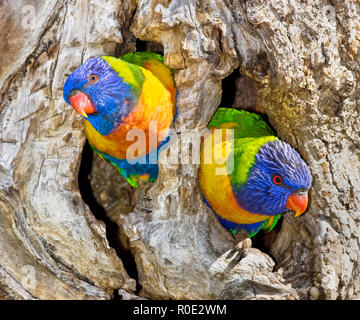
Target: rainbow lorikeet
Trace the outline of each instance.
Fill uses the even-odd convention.
[[[116,166],[118,170],[133,187],[138,187],[138,180],[155,181],[158,175],[157,154],[159,150],[168,140],[168,132],[175,115],[175,101],[176,91],[174,83],[172,70],[165,66],[161,55],[150,52],[138,52],[136,53],[129,53],[119,58],[108,56],[97,57],[89,59],[69,76],[64,86],[63,93],[64,98],[84,119],[85,132],[90,145],[99,156]]]
[[[295,216],[302,214],[306,209],[308,201],[307,194],[312,182],[310,170],[297,151],[288,144],[278,139],[268,125],[259,115],[241,110],[226,108],[219,108],[209,124],[211,132],[204,140],[201,151],[201,161],[199,169],[199,183],[205,201],[214,212],[223,226],[233,232],[244,232],[251,237],[262,229],[271,231],[283,213],[292,210],[296,212]],[[220,133],[216,139],[214,129],[221,129]],[[220,153],[227,162],[216,159]],[[225,134],[225,129],[233,129],[232,134]]]

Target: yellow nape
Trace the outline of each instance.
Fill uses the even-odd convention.
[[[110,56],[102,56],[103,59],[110,65],[112,69],[118,73],[118,75],[124,79],[126,83],[132,86],[136,87],[139,85],[133,71],[131,70],[129,66],[130,65],[129,63],[118,58],[117,58]]]
[[[231,158],[233,155],[233,140],[231,139],[220,142],[214,141],[214,134],[212,133],[205,138],[201,148],[201,160],[199,170],[199,183],[204,196],[216,213],[226,220],[240,224],[249,224],[264,221],[270,217],[265,215],[251,213],[243,209],[239,206],[233,193],[229,175],[233,165],[233,161]],[[219,155],[226,156],[226,162],[221,163]]]

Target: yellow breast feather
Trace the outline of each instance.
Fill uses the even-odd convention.
[[[201,161],[199,171],[199,182],[205,198],[217,214],[221,216],[223,219],[240,224],[250,224],[266,220],[270,216],[251,213],[240,207],[233,193],[230,179],[228,174],[218,174],[222,171],[225,172],[228,170],[226,162],[219,164],[219,159],[215,158],[225,154],[228,161],[233,151],[233,144],[231,141],[217,142],[219,143],[214,142],[214,137],[213,133],[205,137],[201,150]]]

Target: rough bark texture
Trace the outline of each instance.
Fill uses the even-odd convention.
[[[135,194],[136,206],[131,210],[129,189],[110,167],[96,160],[93,165],[91,184],[98,202],[102,204],[111,220],[118,223],[122,246],[130,251],[136,262],[141,297],[157,299],[360,299],[359,251],[360,159],[360,57],[360,3],[353,1],[250,0],[176,1],[147,0],[131,1],[60,1],[26,2],[35,8],[36,21],[31,28],[24,27],[24,2],[8,0],[0,4],[0,46],[4,63],[0,67],[0,121],[1,125],[0,160],[0,297],[19,299],[70,298],[108,299],[117,288],[123,298],[134,299],[135,281],[127,275],[120,258],[107,243],[104,224],[96,220],[80,196],[77,178],[84,138],[82,125],[74,111],[62,100],[62,88],[67,74],[90,56],[105,54],[116,55],[135,50],[135,38],[162,43],[166,64],[174,69],[178,95],[177,101],[179,113],[174,127],[180,142],[185,144],[194,139],[195,131],[204,128],[219,104],[221,97],[221,80],[239,67],[241,74],[258,81],[260,103],[281,138],[293,145],[310,165],[313,177],[309,211],[299,218],[286,217],[271,249],[275,262],[266,254],[250,246],[250,240],[240,242],[222,228],[202,201],[197,184],[197,165],[190,164],[160,165],[160,176],[154,185],[141,187]],[[29,274],[29,270],[35,270],[35,285],[24,280]]]

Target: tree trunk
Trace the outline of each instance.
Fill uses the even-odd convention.
[[[284,1],[228,0],[204,1],[179,0],[166,2],[158,0],[88,1],[4,1],[0,3],[0,45],[3,62],[0,66],[0,297],[11,299],[110,299],[118,289],[124,299],[136,296],[158,299],[360,299],[359,251],[360,185],[360,54],[360,3],[355,1],[293,0]],[[280,137],[298,150],[311,168],[313,179],[308,212],[297,219],[286,215],[280,230],[270,248],[270,255],[250,246],[250,240],[240,242],[221,226],[202,200],[197,181],[197,165],[184,161],[186,146],[205,127],[221,101],[221,81],[239,67],[241,75],[255,80],[259,88],[257,100]],[[95,157],[89,179],[98,205],[108,215],[102,218],[80,189],[87,179],[78,179],[85,138],[80,118],[62,98],[62,88],[68,74],[88,58],[97,55],[119,55],[136,49],[135,37],[151,43],[144,46],[159,51],[158,43],[162,44],[166,64],[175,70],[178,113],[174,126],[176,134],[172,137],[171,148],[178,151],[179,164],[160,164],[160,174],[155,184],[142,186],[136,193],[136,205],[132,211],[128,187],[111,166]],[[118,225],[111,240],[109,235],[114,222]],[[83,151],[83,161],[92,154]],[[168,151],[163,151],[160,158],[165,158]]]

